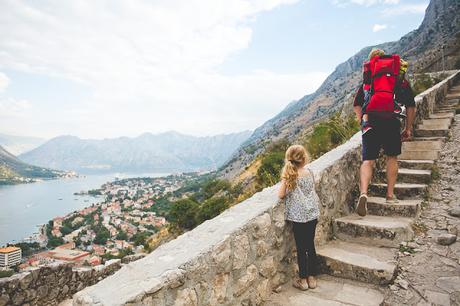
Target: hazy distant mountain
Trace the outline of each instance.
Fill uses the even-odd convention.
[[[17,136],[2,134],[0,134],[0,145],[6,150],[14,155],[18,155],[33,149],[44,143],[46,140],[41,138],[35,137]]]
[[[21,161],[12,154],[0,146],[0,185],[3,184],[19,183],[23,179],[50,178],[54,178],[60,175],[60,172],[44,168],[31,165]]]
[[[245,132],[207,137],[196,137],[173,132],[157,134],[146,133],[134,138],[124,137],[103,140],[83,139],[73,136],[61,136],[50,140],[32,151],[23,154],[18,157],[27,162],[55,169],[68,170],[74,170],[80,172],[138,172],[208,170],[217,168],[225,162],[228,158],[250,135],[250,130]]]
[[[339,110],[345,105],[349,105],[358,86],[362,80],[362,63],[367,57],[373,46],[369,46],[364,48],[344,62],[338,65],[315,93],[303,97],[297,101],[289,103],[285,109],[256,129],[250,137],[235,153],[229,161],[222,168],[221,173],[225,178],[233,179],[264,150],[265,146],[279,139],[296,140],[316,122]],[[444,65],[446,69],[460,69],[460,0],[432,0],[426,10],[424,19],[419,28],[403,36],[400,40],[381,44],[375,47],[383,48],[387,53],[397,53],[410,62],[409,72],[426,72],[442,70]],[[444,64],[442,58],[444,53]]]

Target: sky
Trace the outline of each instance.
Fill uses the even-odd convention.
[[[398,39],[418,27],[422,21],[428,0],[197,0],[55,1],[39,0],[33,1],[1,0],[0,5],[0,133],[48,138],[64,135],[73,135],[84,138],[134,137],[146,132],[157,133],[173,130],[190,135],[203,136],[253,130],[278,113],[289,103],[315,91],[334,68],[364,47]]]

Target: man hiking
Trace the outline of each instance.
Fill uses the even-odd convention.
[[[369,184],[372,177],[373,167],[382,147],[386,158],[387,187],[386,203],[390,204],[399,202],[394,193],[398,170],[398,164],[397,157],[401,152],[402,141],[410,139],[412,135],[412,127],[415,115],[415,102],[413,93],[409,83],[405,78],[405,74],[408,64],[397,55],[385,55],[384,50],[374,49],[369,53],[369,61],[364,63],[363,84],[359,87],[354,100],[354,110],[362,128],[362,164],[360,170],[360,190],[361,194],[358,201],[357,212],[360,216],[365,216],[367,212],[367,193]],[[405,117],[405,128],[401,134],[401,124],[399,117]],[[401,110],[402,105],[406,107],[406,115],[402,115]]]

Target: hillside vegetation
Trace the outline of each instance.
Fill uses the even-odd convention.
[[[48,179],[55,178],[63,174],[62,172],[40,167],[34,166],[23,162],[18,159],[13,155],[0,146],[0,185],[9,184],[13,184],[27,182],[32,181],[35,179]]]

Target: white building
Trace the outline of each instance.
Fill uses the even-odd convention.
[[[17,247],[10,247],[12,246],[8,247],[0,248],[0,268],[8,268],[16,265],[20,263],[21,262],[22,254],[21,249]]]

